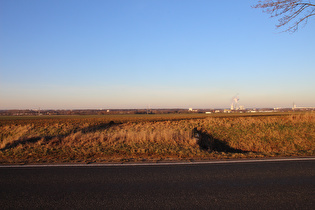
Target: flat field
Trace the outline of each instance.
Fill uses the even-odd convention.
[[[72,162],[103,162],[148,161],[199,160],[235,158],[279,157],[290,156],[315,156],[315,113],[295,113],[215,114],[208,115],[202,114],[127,115],[79,116],[62,116],[0,117],[0,164],[25,163],[49,163]]]

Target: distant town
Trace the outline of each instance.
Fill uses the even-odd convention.
[[[17,109],[13,110],[0,110],[0,116],[30,116],[53,115],[103,115],[126,114],[178,114],[201,113],[207,114],[224,113],[245,113],[268,112],[283,112],[306,111],[315,111],[315,107],[298,107],[294,105],[292,108],[246,108],[246,109],[242,106],[236,108],[232,107],[229,109],[195,109],[191,108],[185,109],[177,108],[179,109],[85,109],[63,110],[59,109],[55,110],[51,109],[47,110],[43,109],[27,109],[21,110]]]

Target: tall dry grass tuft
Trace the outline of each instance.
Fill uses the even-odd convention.
[[[31,125],[9,125],[5,126],[2,126],[0,136],[0,149],[7,147],[5,146],[16,141],[23,139],[23,138],[32,137],[31,133],[30,135],[30,130],[34,127]]]

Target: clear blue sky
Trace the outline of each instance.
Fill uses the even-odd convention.
[[[250,7],[258,1],[248,0],[237,1],[233,0],[217,1],[203,0],[88,0],[0,0],[0,109],[69,109],[92,108],[170,108],[226,108],[230,106],[233,96],[239,94],[239,104],[248,107],[291,107],[293,102],[300,106],[315,106],[315,18],[309,20],[308,24],[295,33],[282,33],[274,27],[278,20],[259,10]]]

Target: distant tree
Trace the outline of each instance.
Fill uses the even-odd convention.
[[[251,7],[256,8],[260,8],[264,10],[262,11],[271,15],[271,17],[279,17],[278,22],[280,23],[275,26],[278,28],[285,26],[287,26],[286,32],[293,32],[297,31],[300,24],[307,24],[307,22],[310,17],[315,15],[315,4],[310,0],[261,0],[255,5]]]

